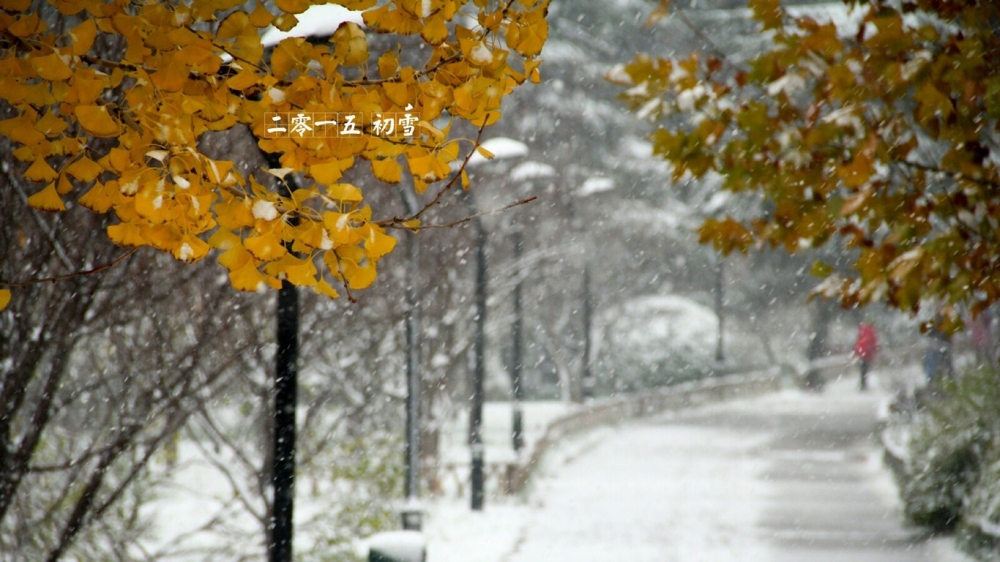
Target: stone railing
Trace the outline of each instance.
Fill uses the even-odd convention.
[[[538,438],[529,443],[530,447],[516,462],[488,462],[486,467],[487,487],[496,493],[513,494],[521,492],[530,480],[532,473],[552,447],[568,436],[599,427],[613,425],[629,420],[704,404],[757,396],[788,387],[804,387],[805,376],[810,370],[825,378],[842,371],[852,362],[849,355],[826,357],[810,364],[804,363],[797,365],[786,364],[758,370],[708,378],[611,398],[597,399],[550,422]],[[447,463],[436,468],[434,478],[452,481],[459,495],[463,495],[468,477],[468,463]]]

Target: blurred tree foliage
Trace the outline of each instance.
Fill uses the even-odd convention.
[[[763,52],[742,62],[710,48],[683,58],[658,58],[643,54],[609,74],[609,79],[629,88],[621,95],[631,108],[662,125],[652,136],[653,151],[671,164],[675,180],[721,174],[723,190],[763,197],[765,203],[755,217],[710,217],[700,227],[700,239],[726,253],[762,246],[782,247],[789,252],[821,247],[838,238],[857,256],[847,274],[819,259],[811,270],[825,279],[816,290],[849,306],[881,301],[909,313],[931,306],[954,320],[960,304],[977,313],[1000,299],[1000,175],[997,168],[1000,107],[1000,13],[991,2],[939,0],[846,0],[842,18],[822,22],[775,0],[751,0],[748,7],[771,43]],[[670,2],[661,0],[649,20],[672,16]]]

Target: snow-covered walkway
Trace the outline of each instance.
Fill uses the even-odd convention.
[[[465,505],[433,505],[427,525],[431,562],[543,562],[694,561],[939,562],[964,560],[946,539],[926,540],[919,531],[904,527],[894,486],[872,435],[880,402],[886,397],[885,389],[859,394],[853,377],[830,384],[822,394],[810,394],[791,390],[760,398],[729,402],[604,429],[576,439],[550,458],[523,499],[491,504],[483,514],[471,514]]]

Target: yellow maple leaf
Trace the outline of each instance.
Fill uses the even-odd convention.
[[[8,306],[11,299],[11,291],[7,289],[0,289],[0,311],[2,311]],[[334,298],[336,297],[336,293],[334,290]]]

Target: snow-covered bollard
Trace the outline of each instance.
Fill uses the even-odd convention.
[[[426,542],[422,533],[417,531],[392,531],[374,534],[368,539],[369,553],[368,562],[426,562],[427,556]]]

